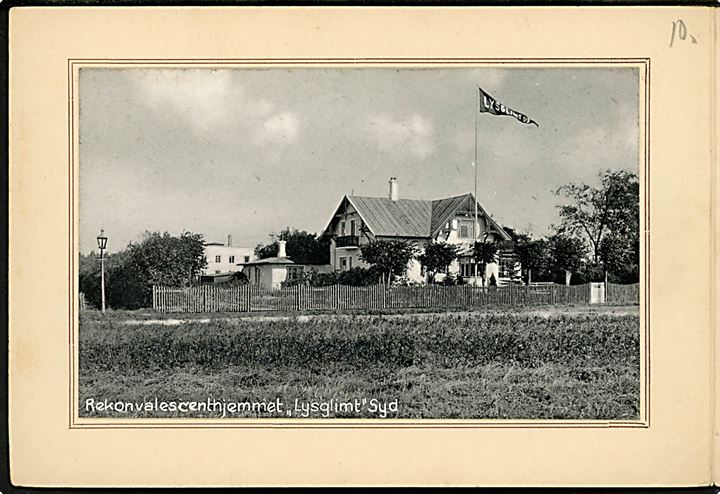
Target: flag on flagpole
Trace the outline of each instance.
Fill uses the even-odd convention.
[[[523,123],[528,124],[532,124],[539,126],[536,122],[525,115],[510,108],[499,102],[480,88],[479,88],[479,112],[483,113],[487,112],[493,115],[507,116],[511,116]]]

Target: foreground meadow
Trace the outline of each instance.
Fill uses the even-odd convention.
[[[322,315],[300,318],[237,317],[206,320],[191,318],[173,326],[151,321],[134,325],[131,313],[104,315],[90,312],[81,314],[79,359],[80,379],[79,411],[81,416],[148,417],[217,417],[219,413],[146,410],[133,412],[87,408],[88,400],[135,403],[222,400],[230,402],[268,402],[280,400],[289,408],[294,403],[325,403],[366,399],[398,406],[384,415],[394,418],[609,419],[637,419],[639,415],[639,319],[637,307],[597,309],[559,309],[516,311],[374,315]],[[364,407],[360,411],[316,410],[310,417],[378,417],[378,410]],[[233,416],[278,418],[273,414],[247,411]]]

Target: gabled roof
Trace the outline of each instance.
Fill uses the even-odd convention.
[[[400,199],[394,201],[388,198],[357,196],[345,196],[338,209],[347,200],[356,210],[368,228],[375,236],[423,238],[434,237],[453,216],[461,206],[466,205],[469,209],[474,209],[474,197],[471,193],[458,196],[430,201],[426,200]],[[506,240],[510,239],[509,235],[492,219],[478,201],[478,212],[486,218],[491,226]],[[330,228],[332,217],[326,229]]]
[[[470,194],[464,194],[464,195],[441,199],[432,201],[432,217],[431,222],[430,235],[433,236],[451,219],[455,212],[463,203],[469,199],[471,200]]]
[[[394,201],[388,198],[353,196],[347,196],[348,200],[358,212],[370,230],[377,236],[427,237],[430,231],[432,206],[429,201],[405,199],[401,199]]]

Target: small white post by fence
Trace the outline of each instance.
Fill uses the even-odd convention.
[[[606,284],[603,282],[590,282],[590,297],[589,304],[605,304],[605,290]]]

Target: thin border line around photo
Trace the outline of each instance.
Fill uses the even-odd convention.
[[[650,301],[650,58],[346,58],[315,58],[282,59],[266,58],[241,59],[132,59],[85,58],[67,60],[68,80],[68,245],[69,249],[68,270],[69,293],[68,324],[69,429],[203,429],[226,428],[275,429],[459,429],[474,428],[501,429],[586,429],[609,428],[649,428],[651,412]],[[644,103],[644,135],[640,148],[643,168],[644,228],[641,234],[644,258],[644,270],[641,274],[644,296],[641,302],[645,325],[641,337],[641,384],[645,387],[640,397],[641,418],[637,420],[522,420],[476,419],[294,419],[290,420],[262,418],[258,419],[81,419],[78,415],[78,345],[77,238],[77,212],[76,123],[78,108],[76,73],[80,67],[172,67],[205,66],[209,68],[223,66],[242,68],[296,66],[300,67],[367,68],[390,66],[409,68],[440,66],[470,68],[487,68],[510,65],[517,67],[558,68],[572,65],[635,66],[644,72],[644,94],[639,95],[638,104]]]

